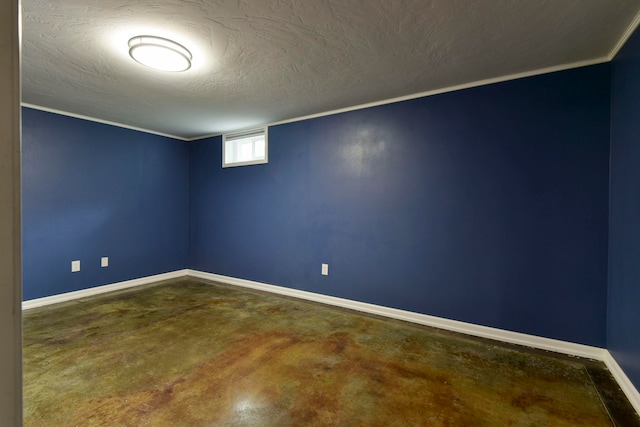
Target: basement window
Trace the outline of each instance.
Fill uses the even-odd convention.
[[[267,128],[254,129],[238,132],[223,135],[223,168],[268,163],[268,145]]]

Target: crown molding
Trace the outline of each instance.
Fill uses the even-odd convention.
[[[127,125],[120,123],[83,115],[50,108],[28,103],[22,102],[21,106],[33,109],[83,120],[94,122],[127,129],[146,133],[170,138],[183,141],[189,141],[189,139],[182,137],[170,134],[155,131],[143,128]]]

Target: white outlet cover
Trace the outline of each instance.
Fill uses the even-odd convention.
[[[323,275],[327,276],[328,274],[328,264],[322,264],[322,268],[321,271],[322,275]]]
[[[102,257],[101,260],[101,267],[108,267],[109,265],[109,258],[107,257]]]
[[[80,260],[73,260],[71,264],[71,270],[72,272],[76,272],[80,271]]]

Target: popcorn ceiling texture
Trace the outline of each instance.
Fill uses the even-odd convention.
[[[23,102],[187,138],[256,125],[514,74],[585,61],[606,60],[640,9],[638,0],[618,0],[613,3],[599,0],[566,1],[540,0],[535,2],[454,0],[340,0],[274,1],[182,0],[142,1],[108,0],[23,0]],[[142,33],[168,37],[188,46],[194,56],[192,69],[184,73],[164,73],[148,69],[128,58],[127,39]]]

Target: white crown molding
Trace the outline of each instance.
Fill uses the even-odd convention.
[[[22,310],[28,310],[34,308],[73,300],[106,293],[161,281],[183,277],[187,275],[188,270],[185,269],[131,280],[90,288],[61,294],[35,299],[24,301],[22,303]]]
[[[285,120],[266,124],[264,126],[272,126],[307,120],[332,115],[369,108],[431,96],[451,92],[503,82],[514,80],[561,71],[589,66],[609,62],[608,56],[594,59],[582,61],[539,69],[525,72],[507,75],[453,86],[408,95],[344,108]]]
[[[605,364],[618,384],[625,394],[634,408],[637,414],[640,415],[640,393],[630,380],[616,361],[609,351],[606,351],[604,359]]]
[[[452,86],[379,101],[342,108],[310,115],[297,117],[280,121],[263,124],[257,124],[251,128],[274,126],[301,121],[369,108],[441,94],[451,92],[529,77],[609,62],[610,56],[565,64],[519,73],[513,74]],[[90,117],[26,103],[22,103],[22,106],[48,112],[128,129],[167,137],[187,142],[191,142],[223,135],[223,133],[214,133],[188,138],[173,135]]]
[[[189,141],[189,139],[182,137],[137,127],[92,117],[63,111],[22,102],[21,106],[33,109],[83,120],[99,123],[141,132],[161,136],[183,141]]]
[[[541,337],[458,321],[397,309],[335,297],[247,280],[193,270],[188,270],[189,276],[268,292],[293,297],[368,313],[466,334],[545,350],[603,361],[607,350],[601,348]]]
[[[622,35],[616,44],[612,49],[608,56],[608,60],[612,61],[635,31],[640,23],[640,10],[628,27]]]
[[[218,132],[220,133],[205,134],[207,135],[198,136],[184,139],[188,142],[191,142],[210,138],[220,136],[221,136],[225,133]],[[263,125],[259,127],[265,127],[269,125],[267,125]]]
[[[609,62],[609,57],[602,57],[594,59],[566,64],[525,72],[519,73],[488,79],[432,90],[389,99],[332,110],[315,114],[288,119],[257,126],[258,127],[267,127],[297,122],[317,118],[348,112],[411,100],[451,92],[503,82],[561,71],[578,68]],[[189,142],[222,135],[220,133],[187,139]]]

